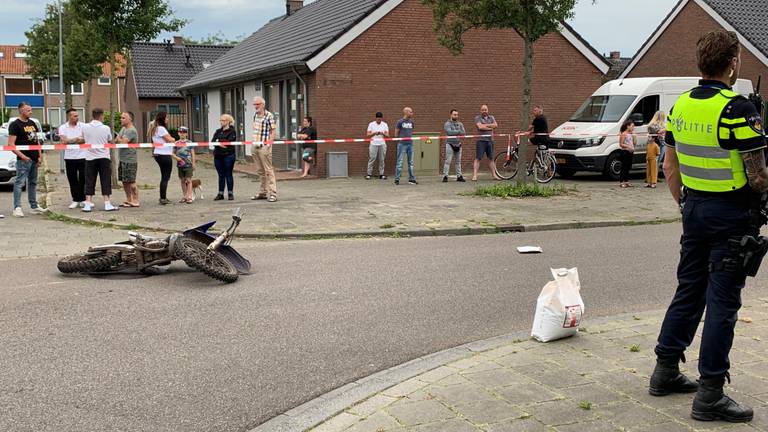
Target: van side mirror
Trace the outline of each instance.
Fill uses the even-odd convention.
[[[636,126],[642,126],[644,123],[643,115],[640,113],[634,113],[630,115],[630,119],[634,124]]]

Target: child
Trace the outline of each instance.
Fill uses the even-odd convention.
[[[177,162],[177,167],[181,185],[182,193],[182,199],[178,202],[183,203],[191,204],[193,200],[192,177],[196,162],[194,149],[191,147],[184,146],[182,147],[175,147],[173,157]],[[180,138],[176,143],[185,143],[189,142],[188,137],[188,130],[185,126],[181,126],[178,131]]]

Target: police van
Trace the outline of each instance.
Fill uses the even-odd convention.
[[[610,81],[603,85],[581,105],[569,120],[551,131],[548,145],[557,162],[557,173],[566,179],[581,171],[599,172],[609,179],[618,180],[621,168],[618,139],[621,125],[630,118],[636,125],[634,133],[638,136],[633,162],[632,170],[645,170],[646,162],[647,126],[658,109],[668,114],[670,109],[681,94],[697,86],[700,78],[688,77],[655,77],[651,78],[632,78]],[[751,80],[739,79],[734,87],[734,91],[747,97],[753,90]]]

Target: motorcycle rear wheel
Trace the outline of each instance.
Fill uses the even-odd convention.
[[[73,273],[88,273],[108,270],[120,263],[121,257],[119,253],[113,252],[100,251],[94,252],[79,253],[67,256],[59,260],[57,267],[59,271],[66,274]]]
[[[183,260],[187,265],[200,271],[212,278],[227,283],[233,283],[238,279],[239,275],[238,271],[232,263],[219,253],[215,251],[209,251],[206,244],[188,237],[179,237],[176,241],[174,249],[177,257]]]

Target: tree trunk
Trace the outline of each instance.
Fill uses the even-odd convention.
[[[91,114],[91,97],[93,85],[93,80],[89,79],[86,84],[85,104],[84,108],[85,112],[84,115],[83,122],[88,122],[90,118]]]
[[[110,71],[110,86],[109,109],[109,126],[114,138],[114,124],[115,112],[114,114],[117,87],[115,66],[116,62],[116,56],[113,52],[109,57]],[[111,176],[113,185],[118,185],[117,170],[115,167],[117,166],[117,153],[116,149],[111,149],[110,152],[111,159],[113,162]]]
[[[532,87],[531,89],[534,49],[534,43],[524,34],[524,57],[523,80],[522,106],[521,119],[521,126],[520,130],[527,130],[530,124],[531,101]],[[518,173],[517,177],[518,181],[525,182],[529,181],[528,177],[526,173],[528,157],[528,139],[525,137],[521,137],[520,144],[518,150]]]
[[[65,110],[71,108],[73,105],[71,87],[70,85],[65,85],[64,94],[65,92],[65,105],[64,103]],[[59,120],[63,122],[69,119],[64,118]]]

